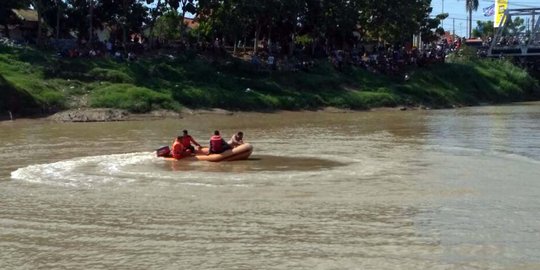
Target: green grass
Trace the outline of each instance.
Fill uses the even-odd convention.
[[[350,67],[338,73],[326,60],[318,61],[310,71],[288,72],[255,71],[249,64],[236,59],[220,59],[218,63],[190,53],[173,58],[156,56],[149,58],[143,58],[134,63],[118,62],[111,59],[57,59],[54,54],[30,49],[19,49],[0,47],[0,88],[9,90],[0,92],[0,111],[28,108],[51,112],[78,106],[121,108],[134,112],[146,112],[156,109],[178,110],[182,106],[197,108],[219,107],[224,109],[262,111],[285,109],[289,110],[312,109],[328,106],[355,109],[366,109],[383,106],[422,105],[438,108],[454,105],[473,105],[485,102],[493,103],[519,101],[540,97],[538,82],[526,72],[508,61],[494,60],[476,60],[469,57],[453,58],[451,63],[433,65],[429,67],[409,70],[410,80],[404,81],[402,76],[392,77],[371,73],[359,68]],[[15,96],[22,101],[14,105],[12,100]],[[89,100],[85,104],[79,100]]]
[[[178,110],[180,106],[173,100],[170,94],[160,93],[156,92],[144,87],[137,87],[130,84],[111,84],[93,91],[90,97],[90,104],[92,107],[103,108],[116,108],[125,109],[135,113],[145,113],[157,109],[163,109]]]
[[[485,102],[495,103],[521,101],[533,98],[538,92],[539,86],[537,80],[530,76],[527,72],[504,60],[482,59],[484,60],[456,60],[451,63],[439,64],[428,69],[420,69],[414,73],[410,82],[399,87],[400,91],[423,103],[432,104],[438,107],[442,107],[452,104],[474,105]]]
[[[41,111],[65,109],[66,96],[61,90],[62,83],[55,81],[51,81],[43,80],[43,66],[47,66],[48,60],[44,54],[32,50],[12,49],[6,49],[4,48],[0,50],[0,75],[2,83],[0,87],[4,90],[0,95],[3,101],[15,98],[22,98],[22,102],[15,102],[15,106],[11,101],[11,105],[4,103],[4,110],[8,109],[15,111],[33,111],[37,110]]]
[[[94,80],[105,81],[106,81],[118,83],[133,83],[134,81],[130,76],[122,71],[118,70],[103,68],[98,67],[91,69],[88,73]]]

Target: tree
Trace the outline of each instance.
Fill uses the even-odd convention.
[[[523,18],[519,17],[516,17],[512,20],[507,20],[506,24],[506,28],[507,34],[514,35],[514,36],[519,34],[520,33],[524,33],[526,29],[525,21]]]
[[[122,31],[120,36],[118,32],[115,33],[117,38],[119,36],[123,43],[127,43],[127,37],[129,33],[139,33],[142,31],[142,27],[149,22],[148,9],[141,0],[100,0],[99,4],[96,8],[96,14],[100,14],[98,16],[99,23],[98,27],[103,27],[104,23],[110,26],[115,25]]]
[[[37,38],[36,40],[38,45],[42,45],[42,39],[43,19],[43,15],[45,8],[45,4],[43,0],[30,0],[30,2],[32,6],[36,11],[38,16],[38,25]]]
[[[103,29],[103,27],[108,26],[117,30],[114,34],[118,40],[127,41],[127,35],[132,32],[140,33],[144,24],[148,22],[148,9],[141,0],[69,0],[71,4],[71,8],[69,16],[74,28],[79,30],[79,38],[87,36],[90,41],[94,41],[94,29]],[[89,18],[86,20],[79,18]]]
[[[184,25],[185,27],[184,20],[187,12],[194,14],[197,12],[196,6],[195,5],[194,0],[167,0],[167,2],[172,9],[175,10],[181,9],[181,22],[179,30],[180,32],[180,39],[183,39],[183,33],[185,30]]]
[[[465,3],[466,7],[465,5],[466,10],[469,14],[469,22],[468,20],[469,26],[468,25],[469,32],[469,39],[472,35],[472,12],[477,10],[479,5],[479,1],[477,0],[466,0]]]
[[[44,8],[42,12],[43,19],[46,24],[51,27],[54,28],[55,36],[58,40],[61,30],[61,25],[65,25],[66,21],[66,13],[67,5],[64,1],[60,0],[42,0]]]
[[[176,10],[170,10],[162,15],[157,19],[154,31],[157,38],[167,40],[174,40],[178,38],[179,34],[178,30],[180,22],[180,16]]]
[[[254,41],[254,52],[256,52],[258,48],[259,41],[261,34],[264,30],[272,27],[272,18],[274,14],[275,9],[274,4],[279,0],[237,0],[236,4],[235,6],[241,16],[244,16],[247,22],[247,26],[252,27],[251,32],[253,33]]]
[[[150,20],[149,25],[149,31],[150,47],[152,48],[154,44],[154,30],[156,23],[157,19],[162,15],[165,9],[166,5],[163,0],[146,0],[146,4],[150,5],[155,3],[155,7],[149,9]]]
[[[233,53],[236,53],[236,45],[239,38],[247,27],[247,22],[241,13],[241,10],[237,4],[237,2],[231,1],[229,2],[225,2],[221,5],[214,6],[212,10],[213,16],[203,20],[203,30],[207,32],[202,34],[213,35],[206,38],[215,38],[214,34],[219,33],[222,38],[230,39],[234,41],[234,46]],[[206,26],[210,26],[211,30],[207,31]],[[201,34],[200,30],[198,34]]]
[[[473,31],[473,36],[476,37],[480,37],[483,39],[494,36],[494,26],[493,21],[477,21],[477,25],[475,29]]]
[[[327,0],[322,1],[323,21],[323,26],[326,42],[329,47],[338,47],[343,48],[345,44],[350,44],[353,39],[353,34],[360,22],[358,14],[360,1],[338,0]],[[369,4],[365,2],[362,4]]]
[[[65,16],[65,25],[66,29],[73,30],[77,35],[79,39],[89,38],[91,36],[90,32],[92,32],[93,27],[98,25],[99,22],[95,20],[93,12],[93,6],[91,9],[91,2],[96,0],[66,0],[66,8],[64,12]],[[92,27],[89,26],[92,24]]]
[[[372,40],[383,40],[392,43],[397,43],[409,40],[412,35],[417,33],[428,24],[434,23],[434,21],[430,21],[429,15],[431,14],[430,0],[419,0],[415,1],[405,0],[365,0],[365,4],[360,4],[360,24],[363,35]]]
[[[423,25],[421,26],[420,31],[422,39],[423,42],[427,42],[428,43],[433,42],[437,40],[443,35],[444,35],[445,31],[442,27],[440,27],[442,21],[448,17],[448,13],[442,13],[433,18],[426,18]]]
[[[276,23],[276,32],[280,35],[275,39],[281,44],[282,50],[292,56],[294,52],[296,44],[301,40],[304,46],[308,45],[312,47],[312,54],[313,52],[313,39],[308,35],[304,35],[304,37],[299,39],[300,33],[306,17],[307,7],[305,0],[291,0],[287,1],[282,1],[279,13],[280,17]]]
[[[252,36],[254,40],[254,50],[258,48],[258,42],[261,37],[266,36],[273,41],[278,41],[281,45],[283,51],[293,52],[295,40],[300,36],[304,46],[311,47],[313,54],[316,47],[323,44],[328,48],[336,47],[338,48],[349,47],[361,39],[368,41],[384,41],[390,43],[408,41],[412,35],[422,31],[443,31],[438,28],[440,20],[429,18],[431,0],[274,0],[198,0],[198,14],[203,21],[213,29],[210,33],[222,35],[235,40],[237,36]]]

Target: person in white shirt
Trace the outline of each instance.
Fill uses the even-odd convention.
[[[228,143],[230,146],[234,148],[240,145],[244,144],[243,139],[243,132],[240,131],[235,134],[234,134]]]

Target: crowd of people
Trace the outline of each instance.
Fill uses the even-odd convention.
[[[166,147],[158,149],[157,156],[169,156],[178,159],[180,159],[185,157],[203,153],[208,155],[215,154],[220,154],[228,150],[233,149],[243,144],[243,132],[241,131],[234,134],[229,141],[225,141],[220,134],[219,130],[215,130],[209,141],[209,147],[208,151],[203,151],[203,147],[188,133],[188,130],[183,130],[182,135],[178,136],[173,142],[172,147]]]
[[[444,62],[447,55],[452,48],[446,43],[439,43],[437,45],[426,47],[421,50],[415,47],[409,48],[393,46],[384,46],[378,47],[371,51],[367,51],[363,46],[358,49],[356,47],[349,51],[335,50],[330,55],[329,60],[337,70],[342,70],[344,66],[354,66],[363,68],[371,72],[391,75],[395,75],[401,71],[407,66],[424,66],[433,63]]]
[[[422,48],[397,46],[373,46],[369,49],[362,45],[356,46],[349,50],[325,49],[321,54],[327,56],[329,61],[336,70],[340,71],[349,66],[359,67],[367,70],[371,72],[392,75],[400,73],[407,66],[423,66],[435,63],[444,62],[448,53],[455,51],[459,48],[459,43],[455,43],[439,42],[441,43],[426,46]],[[313,68],[316,62],[310,57],[306,57],[304,53],[300,53],[292,57],[284,56],[280,57],[271,50],[262,49],[251,55],[250,63],[256,71],[308,71]]]
[[[126,44],[125,45],[118,41],[107,40],[103,42],[97,41],[91,43],[83,42],[79,44],[62,40],[56,40],[50,45],[57,50],[58,56],[66,58],[81,58],[79,57],[97,58],[110,57],[119,62],[126,61],[133,61],[137,60],[138,56],[144,53],[145,50],[144,45],[136,41],[132,41]]]
[[[436,44],[432,44],[419,48],[409,46],[376,44],[364,44],[360,43],[347,50],[336,49],[323,46],[315,50],[304,47],[296,48],[294,54],[283,53],[281,48],[275,42],[268,46],[264,39],[261,46],[255,51],[249,53],[248,61],[256,71],[308,71],[314,67],[316,63],[315,58],[327,57],[329,62],[339,71],[348,66],[360,67],[371,72],[391,75],[398,74],[407,66],[422,66],[438,62],[444,62],[447,54],[460,46],[456,43],[449,43],[444,40]],[[224,41],[216,38],[213,42],[207,42],[199,41],[192,43],[186,41],[178,43],[162,44],[158,42],[151,46],[147,43],[143,43],[137,38],[125,44],[118,41],[107,40],[103,42],[97,41],[91,43],[81,42],[75,46],[59,46],[59,55],[67,58],[88,57],[92,58],[111,57],[117,61],[135,61],[142,55],[148,52],[150,47],[154,50],[168,51],[170,55],[190,51],[212,55],[219,57],[226,54],[227,50]],[[245,44],[241,44],[239,48],[246,50]]]

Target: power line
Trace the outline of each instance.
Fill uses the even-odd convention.
[[[458,17],[448,17],[444,20],[452,19],[464,21],[468,21],[469,20],[468,18]],[[487,17],[473,17],[473,20],[478,20],[485,21],[492,20],[492,18],[490,19]],[[432,18],[436,18],[438,16],[434,15],[431,15],[428,17]],[[491,15],[490,17],[492,17]]]
[[[524,2],[516,2],[512,1],[512,2],[509,1],[508,5],[510,6],[525,7],[529,8],[540,7],[539,5],[535,6],[530,3]],[[486,2],[493,3],[494,5],[495,1],[493,0],[479,0],[482,2]]]

